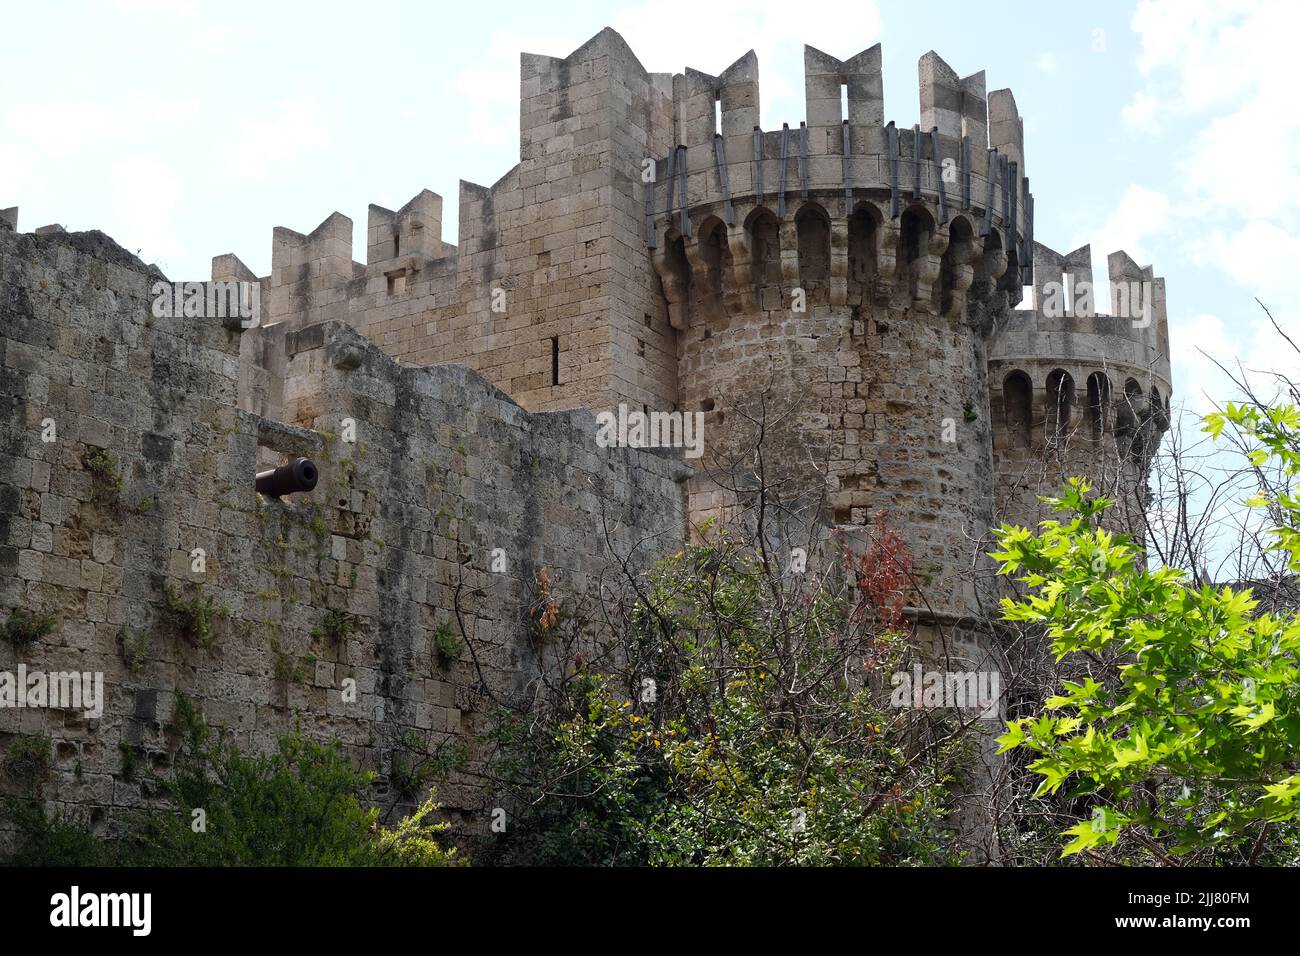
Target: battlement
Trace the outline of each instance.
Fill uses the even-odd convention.
[[[990,341],[988,355],[992,413],[995,423],[995,448],[1004,467],[1013,470],[1041,453],[1040,441],[1060,442],[1077,429],[1093,441],[1073,451],[1072,467],[1090,475],[1114,456],[1135,466],[1132,474],[1142,476],[1162,433],[1169,428],[1172,385],[1164,280],[1149,266],[1139,267],[1126,252],[1116,251],[1107,258],[1112,297],[1110,314],[1096,312],[1090,245],[1063,255],[1037,242],[1034,246],[1034,300],[1029,308],[1011,312]],[[1039,490],[1036,485],[1018,508],[1028,514]],[[1092,463],[1087,469],[1079,465],[1080,454]],[[1074,409],[1081,404],[1085,407],[1081,418]]]
[[[19,207],[15,206],[7,208],[0,209],[0,228],[5,228],[14,232],[18,232],[18,225]],[[65,234],[68,232],[63,225],[55,223],[38,227],[33,231],[33,235],[44,236]]]
[[[1022,121],[1011,92],[1000,89],[986,96],[983,71],[962,78],[932,50],[918,63],[920,119],[909,128],[884,121],[880,44],[843,61],[810,46],[805,47],[805,120],[766,132],[759,127],[759,65],[752,49],[716,77],[691,68],[674,78],[674,127],[677,142],[667,155],[658,157],[647,203],[647,236],[652,246],[667,229],[689,237],[709,215],[719,215],[729,226],[744,220],[754,208],[770,206],[784,219],[787,206],[841,196],[848,203],[869,197],[889,197],[888,218],[897,220],[908,205],[919,201],[934,208],[939,226],[958,213],[974,214],[983,236],[992,228],[1013,233],[1018,243],[1031,233],[1032,209],[1025,170]]]
[[[1098,292],[1093,282],[1090,245],[1063,255],[1037,242],[1034,247],[1034,300],[1030,308],[1014,311],[990,345],[990,362],[1016,362],[1020,364],[1106,363],[1139,381],[1146,390],[1154,387],[1168,395],[1172,385],[1165,281],[1149,266],[1141,267],[1123,250],[1109,254],[1110,312],[1099,312],[1096,307]]]
[[[884,121],[881,48],[878,43],[843,61],[811,46],[805,47],[805,120],[776,130],[761,130],[759,62],[752,49],[717,76],[689,67],[677,75],[647,72],[621,36],[607,28],[564,58],[521,54],[520,163],[489,187],[462,181],[459,199],[460,234],[455,248],[441,240],[442,199],[426,189],[398,212],[372,205],[367,226],[367,277],[388,276],[397,291],[429,262],[460,255],[473,272],[490,277],[504,274],[499,249],[502,232],[521,220],[523,207],[537,204],[543,216],[584,212],[612,182],[638,180],[644,160],[654,161],[653,181],[642,185],[646,244],[653,250],[679,237],[690,240],[715,216],[732,227],[768,210],[782,223],[808,205],[830,219],[846,219],[864,203],[878,222],[899,222],[908,209],[928,209],[930,245],[960,216],[981,239],[995,233],[993,255],[1005,255],[1013,269],[998,272],[1009,292],[1029,280],[1033,206],[1025,166],[1022,119],[1010,90],[987,92],[984,72],[961,76],[932,50],[918,62],[919,121],[908,127]],[[275,242],[288,273],[272,279],[272,290],[300,281],[303,265],[312,261],[317,287],[343,285],[361,271],[335,248],[341,224],[330,219],[309,236],[278,229]],[[650,106],[639,126],[626,131],[614,92],[635,86]],[[561,194],[553,183],[557,169],[577,182]],[[589,147],[602,137],[610,142],[603,156]],[[788,263],[780,271],[795,278]],[[271,309],[278,317],[282,298]]]
[[[1046,328],[1052,320],[1120,319],[1129,321],[1109,323],[1110,334],[1142,338],[1147,328],[1167,326],[1164,278],[1155,276],[1152,265],[1141,267],[1123,250],[1110,253],[1107,260],[1110,291],[1109,313],[1099,311],[1099,291],[1094,283],[1090,244],[1063,255],[1040,243],[1034,243],[1034,299],[1030,308],[1040,318],[1040,328]]]
[[[906,126],[884,121],[881,47],[878,43],[844,60],[805,46],[805,119],[772,131],[759,128],[759,62],[752,49],[716,76],[689,67],[679,74],[649,73],[619,34],[606,28],[564,58],[523,53],[520,70],[520,161],[490,186],[461,181],[457,244],[442,241],[442,197],[425,189],[397,211],[373,204],[368,211],[365,265],[351,259],[352,220],[336,212],[309,234],[276,228],[264,323],[347,320],[401,357],[518,367],[517,351],[477,359],[520,338],[518,306],[534,305],[554,281],[576,280],[586,288],[544,296],[568,319],[575,296],[621,316],[610,336],[613,349],[646,351],[642,328],[662,287],[670,328],[685,329],[692,308],[733,314],[755,307],[766,286],[824,288],[817,300],[843,306],[853,294],[850,272],[866,270],[877,298],[901,297],[926,312],[961,313],[973,284],[990,281],[1014,303],[1032,274],[1033,202],[1025,172],[1022,120],[1009,90],[987,91],[983,71],[961,76],[932,50],[918,60],[918,121]],[[567,323],[552,327],[549,389],[564,384],[563,366],[577,364],[608,382],[598,360],[576,355],[564,363]],[[636,369],[616,372],[633,400],[671,403],[675,389],[666,371],[648,394]],[[509,377],[515,391],[546,388],[540,356]],[[633,242],[648,250],[649,277],[615,265],[610,252],[637,254]],[[495,320],[487,308],[495,290],[508,294],[511,316]],[[464,342],[462,313],[488,331],[486,341]],[[451,313],[447,323],[429,320],[429,310]],[[688,302],[693,285],[703,302]],[[656,350],[672,356],[666,340]]]
[[[442,239],[442,197],[425,188],[396,212],[374,204],[370,204],[367,228],[367,265],[398,260],[405,256],[421,261],[441,259],[448,254],[447,246]]]
[[[685,329],[692,307],[708,314],[735,314],[756,308],[766,284],[783,288],[827,286],[827,304],[844,306],[852,295],[850,273],[869,273],[878,300],[900,295],[924,311],[954,315],[965,309],[968,288],[978,279],[991,280],[1014,302],[1031,278],[1033,203],[1024,169],[1023,126],[1012,94],[1003,89],[986,96],[983,71],[962,78],[932,50],[918,61],[920,120],[908,129],[884,121],[880,44],[843,61],[810,46],[805,47],[805,120],[765,132],[758,124],[760,96],[757,56],[750,50],[717,77],[692,68],[674,78],[673,126],[677,143],[654,161],[653,177],[644,184],[645,236],[667,296],[672,325]]]
[[[1034,245],[1034,296],[1029,308],[1013,311],[990,345],[990,360],[1063,360],[1070,357],[1104,359],[1136,369],[1146,369],[1167,387],[1170,380],[1168,325],[1164,278],[1155,276],[1152,266],[1139,267],[1124,250],[1109,254],[1110,312],[1100,312],[1096,307],[1098,292],[1094,284],[1089,244],[1063,255],[1037,241]]]

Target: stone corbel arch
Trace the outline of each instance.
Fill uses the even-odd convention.
[[[991,282],[995,288],[1006,273],[1010,261],[1005,250],[1005,246],[1001,232],[994,229],[985,239],[979,270],[979,278]]]
[[[749,275],[737,276],[760,295],[763,288],[779,285],[782,268],[781,246],[782,240],[780,223],[773,212],[765,206],[756,206],[745,218],[743,227],[745,244],[749,255]]]
[[[664,239],[652,253],[652,264],[660,278],[667,306],[670,324],[679,331],[685,330],[689,323],[690,266],[685,247],[685,243],[675,229],[670,228],[665,235]]]
[[[723,294],[732,267],[728,261],[730,255],[726,224],[716,216],[709,216],[696,228],[692,228],[692,237],[684,241],[684,249],[690,269],[691,281],[690,286],[694,301],[693,305],[703,319],[721,317]]]
[[[937,314],[936,290],[942,270],[942,257],[949,244],[949,233],[946,225],[938,225],[932,212],[925,205],[913,204],[906,209],[900,219],[900,257],[907,257],[906,287],[913,308]]]
[[[975,234],[975,227],[968,217],[959,214],[948,224],[949,246],[943,258],[941,305],[946,305],[942,313],[947,317],[960,317],[966,308],[968,292],[974,281],[976,264],[982,255],[982,250]]]
[[[783,290],[788,290],[800,286],[797,225],[794,216],[787,215],[785,219],[779,221],[779,227],[781,251],[781,273]]]
[[[829,300],[832,307],[841,307],[847,304],[848,295],[849,251],[849,220],[847,216],[836,216],[831,219],[830,227],[830,268],[828,284],[829,288]]]
[[[752,275],[752,249],[748,232],[739,221],[727,228],[726,241],[731,261],[730,274],[724,277],[723,304],[728,315],[739,315],[751,311],[756,305]]]
[[[878,226],[875,230],[876,245],[875,254],[876,267],[874,298],[881,302],[887,302],[892,296],[898,272],[898,254],[901,237],[900,221],[892,219],[884,208],[873,201],[870,205],[876,212]]]

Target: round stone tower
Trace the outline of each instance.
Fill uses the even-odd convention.
[[[971,566],[992,516],[993,478],[986,343],[995,325],[1003,324],[1028,280],[1032,214],[1024,163],[1022,126],[1010,91],[986,92],[983,72],[960,79],[933,51],[920,59],[920,123],[906,128],[884,123],[879,44],[844,62],[805,47],[807,120],[796,127],[760,130],[758,68],[752,51],[718,77],[691,70],[674,78],[678,146],[658,162],[647,205],[647,236],[678,338],[680,408],[705,413],[705,453],[688,488],[691,518],[754,521],[760,484],[768,489],[764,532],[806,542],[809,527],[861,530],[884,522],[904,536],[914,561],[917,616],[949,624],[981,613]]]
[[[1146,479],[1152,455],[1170,424],[1171,379],[1164,282],[1150,267],[1139,268],[1125,252],[1114,252],[1109,258],[1110,314],[1099,314],[1088,245],[1063,256],[1038,243],[1034,245],[1034,300],[1029,309],[1015,311],[995,334],[988,354],[996,481],[995,520],[1032,526],[1044,515],[1038,496],[1056,493],[1069,476],[1087,477],[1096,492],[1117,500],[1110,519],[1113,526],[1141,537],[1147,496]]]

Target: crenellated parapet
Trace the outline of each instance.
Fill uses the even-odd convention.
[[[347,317],[347,284],[365,268],[352,259],[352,219],[336,211],[307,235],[285,227],[276,227],[273,234],[270,298],[265,319],[269,323],[296,318],[308,323]]]
[[[1109,309],[1100,310],[1101,293],[1094,282],[1090,245],[1063,254],[1035,242],[1033,297],[1030,307],[1010,313],[991,339],[988,356],[995,453],[1002,472],[1019,470],[1021,462],[1041,462],[1044,450],[1052,451],[1067,466],[1100,482],[1127,474],[1130,485],[1143,483],[1151,455],[1170,424],[1171,374],[1165,284],[1150,266],[1141,267],[1122,250],[1108,256]]]
[[[14,232],[18,232],[18,225],[19,207],[15,206],[0,209],[0,228],[4,228]],[[55,223],[37,227],[31,234],[39,236],[65,235],[67,231],[62,224]]]
[[[367,276],[411,277],[423,270],[425,265],[454,254],[456,247],[442,240],[443,199],[426,188],[398,210],[394,211],[375,204],[369,206],[367,228]]]
[[[1154,391],[1166,407],[1172,385],[1164,278],[1155,276],[1152,266],[1139,267],[1128,254],[1120,250],[1108,256],[1109,309],[1103,311],[1097,306],[1101,295],[1093,279],[1090,245],[1063,255],[1039,243],[1034,244],[1034,297],[1030,307],[1010,313],[1006,325],[998,329],[989,347],[989,362],[1001,365],[1068,365],[1112,370],[1110,377],[1137,380],[1144,395]]]
[[[761,305],[764,287],[824,288],[827,305],[851,305],[853,281],[866,281],[869,297],[936,313],[959,315],[977,277],[992,282],[1015,302],[1031,275],[1032,203],[1023,156],[1023,126],[1009,90],[986,95],[983,72],[961,78],[933,51],[920,59],[920,121],[909,128],[884,122],[880,48],[878,44],[845,61],[805,46],[806,120],[765,132],[758,124],[759,99],[758,62],[752,50],[717,77],[690,69],[674,78],[676,145],[655,160],[653,181],[645,184],[645,236],[667,297],[673,326],[685,329],[691,312],[737,314]]]

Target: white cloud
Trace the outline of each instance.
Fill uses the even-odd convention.
[[[1206,217],[1287,215],[1300,211],[1300,112],[1293,103],[1294,37],[1300,30],[1300,4],[1278,0],[1141,0],[1131,22],[1142,46],[1137,65],[1147,81],[1124,111],[1125,122],[1132,126],[1157,117],[1200,124],[1191,134],[1191,146],[1173,170]],[[1252,178],[1259,180],[1257,189],[1248,185]]]
[[[1177,106],[1187,112],[1197,112],[1234,103],[1271,82],[1289,77],[1293,37],[1300,24],[1300,8],[1287,0],[1141,0],[1130,23],[1142,43],[1137,66],[1147,78],[1159,82],[1174,80],[1179,96]],[[1161,76],[1171,70],[1172,77]]]
[[[1190,240],[1184,248],[1192,261],[1199,265],[1215,267],[1225,272],[1246,290],[1265,301],[1281,305],[1294,301],[1297,265],[1300,261],[1300,237],[1267,221],[1253,219],[1234,231],[1215,230],[1205,238]]]
[[[1266,98],[1256,97],[1232,112],[1214,119],[1195,136],[1189,156],[1178,165],[1186,188],[1194,200],[1208,207],[1204,211],[1210,214],[1245,217],[1291,215],[1300,211],[1300,113],[1284,118],[1277,113],[1277,107]]]
[[[561,57],[567,56],[583,42],[564,37],[531,36],[501,32],[493,33],[486,52],[477,64],[462,71],[453,78],[452,87],[457,93],[469,116],[469,138],[476,143],[489,146],[499,146],[517,142],[519,130],[520,58],[522,52]]]
[[[320,114],[320,106],[314,98],[303,96],[282,99],[271,108],[268,117],[247,123],[228,152],[228,163],[231,174],[239,179],[252,180],[267,178],[273,168],[301,159],[325,146],[330,140]]]
[[[1279,350],[1289,349],[1269,323],[1267,318],[1253,301],[1243,313],[1229,323],[1212,313],[1199,313],[1187,319],[1176,320],[1170,331],[1170,345],[1174,376],[1184,402],[1192,412],[1202,415],[1238,395],[1238,390],[1220,364],[1238,378],[1246,377],[1266,396],[1271,394],[1277,385],[1270,372],[1278,367]]]
[[[188,123],[200,112],[200,102],[195,98],[172,95],[136,93],[128,96],[131,116],[138,121],[143,121],[151,126],[158,123],[173,126],[182,126]]]
[[[1202,313],[1178,322],[1176,335],[1171,332],[1171,359],[1175,366],[1192,373],[1192,378],[1201,382],[1207,377],[1206,373],[1214,369],[1210,356],[1223,356],[1232,354],[1232,344],[1228,340],[1222,320],[1213,314]]]
[[[1036,67],[1042,72],[1052,74],[1058,71],[1059,65],[1055,54],[1051,52],[1042,52],[1036,56],[1034,62]]]
[[[1168,188],[1183,239],[1180,250],[1192,264],[1224,273],[1238,288],[1224,291],[1232,316],[1229,324],[1208,313],[1185,320],[1172,315],[1171,346],[1191,394],[1207,391],[1221,398],[1235,391],[1201,350],[1227,363],[1237,356],[1247,369],[1268,370],[1290,361],[1280,357],[1278,337],[1251,298],[1258,296],[1285,327],[1296,325],[1292,284],[1300,257],[1300,240],[1294,225],[1300,215],[1300,111],[1294,107],[1294,37],[1300,30],[1300,4],[1277,0],[1141,0],[1130,23],[1141,41],[1138,65],[1146,87],[1137,91],[1123,113],[1126,126],[1141,127],[1147,119],[1178,129],[1186,148],[1169,156]],[[1121,219],[1115,223],[1117,237],[1136,223]],[[1168,221],[1169,198],[1162,207]]]
[[[200,6],[197,0],[114,0],[114,6],[125,13],[153,16],[165,15],[186,16],[193,16],[199,12]]]
[[[1105,274],[1105,258],[1112,252],[1123,250],[1142,265],[1148,253],[1147,239],[1163,232],[1168,226],[1171,215],[1171,204],[1167,195],[1136,184],[1130,184],[1115,207],[1105,219],[1086,228],[1074,237],[1071,249],[1090,242],[1095,258],[1099,256],[1103,265],[1098,274]]]
[[[1157,133],[1161,130],[1160,115],[1164,108],[1160,100],[1146,91],[1138,91],[1131,102],[1122,108],[1121,117],[1124,124],[1130,131],[1144,133]]]
[[[32,180],[35,166],[35,156],[29,151],[12,144],[0,143],[0,184],[3,184],[3,194],[0,194],[0,207],[7,207],[18,203],[21,195]]]
[[[18,138],[24,140],[45,156],[57,159],[69,157],[84,150],[87,146],[111,137],[116,133],[120,117],[113,109],[87,99],[74,100],[46,101],[30,102],[14,108],[7,115],[9,125]]]
[[[169,166],[153,156],[143,155],[116,162],[112,167],[113,195],[113,211],[121,225],[121,232],[115,237],[130,251],[140,250],[140,255],[148,261],[159,261],[184,254],[184,248],[173,223],[173,215],[184,194],[179,179]]]

